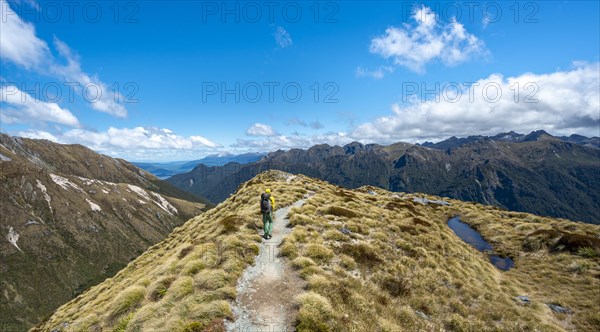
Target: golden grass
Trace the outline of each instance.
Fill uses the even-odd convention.
[[[426,195],[397,195],[372,187],[360,188],[352,193],[321,183],[316,195],[301,208],[292,211],[291,221],[296,226],[283,245],[283,253],[293,259],[292,264],[307,281],[309,300],[300,301],[299,330],[356,331],[401,331],[446,329],[455,331],[518,330],[558,331],[572,329],[593,331],[598,329],[600,298],[588,295],[600,292],[599,265],[595,249],[583,247],[573,252],[555,252],[543,251],[549,244],[537,246],[533,252],[525,250],[527,235],[536,230],[555,227],[562,229],[568,228],[570,233],[600,235],[600,227],[520,213],[513,213],[482,205],[450,200],[452,206],[423,205],[411,202],[414,196],[427,197],[433,200],[442,198]],[[517,267],[507,272],[501,272],[488,262],[488,258],[459,239],[445,224],[454,215],[461,215],[463,220],[479,230],[496,247],[496,252],[516,259]],[[567,316],[552,313],[545,303],[558,303],[574,310],[575,315]],[[532,305],[522,305],[514,298],[519,295],[528,295],[532,301]],[[334,255],[319,255],[327,249],[333,251]],[[540,265],[540,257],[547,261]]]
[[[309,179],[301,177],[288,183],[285,174],[280,172],[266,172],[251,181],[254,185],[244,184],[233,197],[175,229],[166,239],[150,248],[115,276],[92,288],[60,308],[44,323],[37,329],[47,331],[67,323],[75,330],[162,331],[222,331],[223,319],[233,318],[229,303],[236,295],[235,286],[244,269],[252,263],[257,253],[261,239],[253,225],[260,226],[259,197],[265,184],[271,188],[277,200],[277,207],[284,207],[298,200],[307,192],[303,183]]]
[[[502,210],[478,204],[449,200],[451,206],[423,205],[411,202],[413,197],[442,198],[425,195],[394,194],[378,188],[366,187],[351,191],[300,175],[288,183],[284,172],[268,171],[241,185],[237,193],[227,200],[176,229],[162,242],[152,247],[112,278],[94,287],[60,308],[39,329],[50,330],[66,322],[76,330],[165,331],[223,331],[223,319],[232,319],[230,304],[236,297],[236,282],[258,253],[260,218],[257,199],[266,186],[273,190],[279,208],[296,201],[309,191],[317,193],[300,208],[292,208],[289,217],[293,230],[282,242],[281,252],[307,284],[306,292],[297,297],[299,331],[406,331],[429,330],[478,331],[560,331],[565,330],[600,331],[600,259],[593,238],[600,238],[600,226],[590,225]],[[456,215],[476,229],[494,246],[496,253],[513,257],[516,267],[504,273],[489,263],[488,258],[459,239],[446,225],[448,219]],[[573,310],[573,314],[555,314],[545,304],[556,303]],[[514,298],[519,295],[527,295],[533,303],[524,305]]]

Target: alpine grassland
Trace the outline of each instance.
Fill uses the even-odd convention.
[[[293,300],[297,309],[296,330],[301,331],[417,331],[421,330],[480,331],[600,331],[600,226],[544,217],[430,195],[394,193],[375,187],[362,187],[355,190],[344,189],[316,179],[277,171],[267,171],[244,183],[228,199],[177,228],[163,241],[153,246],[113,277],[92,288],[61,307],[34,330],[97,331],[224,331],[224,321],[233,319],[231,305],[236,297],[236,285],[244,270],[253,264],[261,241],[262,225],[259,209],[259,196],[267,187],[272,190],[278,208],[287,206],[310,194],[303,206],[291,208],[289,215],[291,233],[284,238],[280,251],[292,268],[307,283],[303,292]],[[494,247],[493,252],[479,252],[454,234],[446,222],[455,215],[475,229]],[[514,268],[503,272],[490,263],[489,254],[511,257],[515,262]],[[557,306],[565,310],[551,310]]]

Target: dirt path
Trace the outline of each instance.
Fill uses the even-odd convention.
[[[232,307],[235,321],[226,323],[227,331],[244,332],[269,332],[294,331],[295,312],[293,298],[302,292],[303,282],[292,268],[279,255],[279,247],[284,237],[292,230],[287,227],[288,223],[287,215],[291,208],[302,206],[306,199],[302,199],[287,207],[275,211],[272,238],[261,243],[260,250],[253,266],[246,269],[237,286],[237,298]]]

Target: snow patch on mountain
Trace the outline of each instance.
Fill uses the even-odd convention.
[[[8,157],[0,153],[0,161],[11,161],[11,158]]]
[[[151,194],[159,200],[153,202],[156,204],[165,211],[171,215],[173,215],[173,213],[177,214],[178,210],[159,194],[152,192]]]
[[[91,210],[95,212],[99,212],[102,211],[101,207],[97,204],[86,198],[86,202],[90,205]]]
[[[19,238],[19,234],[15,231],[14,230],[12,226],[10,226],[9,229],[9,231],[7,236],[7,240],[20,251],[22,252],[22,251],[17,244],[17,242]]]
[[[45,185],[41,183],[37,178],[36,180],[36,184],[37,186],[42,192],[46,201],[51,212],[53,211],[52,209],[51,202],[51,198],[47,192],[47,189]]]
[[[129,189],[137,194],[147,200],[151,200],[146,190],[134,185],[128,184]]]
[[[55,183],[65,190],[69,190],[69,186],[70,187],[84,193],[86,192],[80,187],[76,184],[70,181],[66,178],[55,174],[50,174],[50,176]]]
[[[413,202],[422,204],[423,205],[434,204],[446,206],[452,205],[449,202],[441,200],[431,200],[425,197],[414,197],[413,200]]]

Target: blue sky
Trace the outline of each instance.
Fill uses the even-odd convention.
[[[280,2],[273,8],[271,2],[153,1],[3,1],[0,35],[1,131],[14,135],[49,139],[63,143],[80,143],[103,153],[138,161],[160,161],[192,159],[218,152],[268,151],[323,144],[344,144],[354,140],[387,144],[398,141],[416,142],[513,130],[523,132],[542,129],[558,135],[582,134],[600,136],[599,5],[597,1],[482,2],[402,2],[398,1]]]

